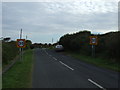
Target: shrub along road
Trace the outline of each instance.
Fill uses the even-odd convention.
[[[56,53],[55,51],[43,48],[44,49],[35,49],[34,54],[34,65],[33,70],[32,87],[35,88],[100,88],[104,90],[107,88],[118,88],[118,72],[113,71],[97,67],[83,62],[79,60],[73,58],[69,56],[63,55],[59,53]]]

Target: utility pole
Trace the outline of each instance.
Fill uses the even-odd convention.
[[[20,61],[22,61],[23,57],[22,58],[23,51],[22,47],[21,49],[20,47]],[[21,28],[20,35],[20,39],[22,39],[22,30]]]
[[[27,39],[27,34],[26,36],[26,41]]]
[[[53,43],[53,37],[52,39],[52,45]]]
[[[20,39],[22,39],[22,30],[21,28],[20,35]]]

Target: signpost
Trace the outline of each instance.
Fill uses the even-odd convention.
[[[26,47],[26,43],[25,39],[17,39],[17,47],[20,48],[25,48]]]
[[[90,36],[90,45],[97,45],[98,44],[98,40],[97,36]]]
[[[94,58],[95,54],[95,45],[99,44],[98,43],[98,37],[96,36],[90,36],[90,45],[92,45],[92,55]]]
[[[23,54],[22,56],[23,52],[23,48],[27,47],[26,46],[26,40],[24,39],[22,39],[22,30],[21,28],[20,35],[20,39],[17,39],[17,43],[16,44],[17,46],[20,50],[20,61],[22,61],[22,58]]]

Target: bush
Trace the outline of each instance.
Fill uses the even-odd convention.
[[[97,36],[98,38],[98,45],[95,46],[95,51],[96,49],[97,56],[101,57],[110,58],[108,59],[113,59],[114,61],[118,61],[120,60],[119,55],[120,57],[120,31],[116,32],[111,32],[104,34],[99,34],[94,36]],[[91,50],[92,52],[91,48],[92,49],[90,44],[89,43],[90,41],[89,36],[93,35],[95,35],[90,33],[92,32],[88,31],[82,31],[72,34],[67,34],[61,37],[59,43],[64,46],[65,50],[69,50],[71,51],[78,52],[78,51],[83,54],[87,55],[91,55]]]
[[[3,41],[2,44],[2,60],[3,64],[8,64],[8,62],[14,59],[19,53],[19,48],[17,48],[16,43],[16,41],[6,42]],[[30,45],[33,43],[29,40],[26,40],[26,48],[24,48],[24,50],[29,49],[30,49]]]
[[[16,46],[16,42],[14,41],[10,41],[12,42],[2,42],[2,62],[5,64],[7,64],[9,61],[14,59],[15,57],[19,52],[19,50]]]

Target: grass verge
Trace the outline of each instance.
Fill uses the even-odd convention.
[[[17,61],[14,66],[5,73],[3,74],[2,81],[2,86],[3,90],[5,88],[31,88],[32,84],[32,79],[31,81],[32,74],[33,60],[33,52],[32,50],[28,50],[24,53],[23,60],[24,61],[19,62],[21,61]]]
[[[120,63],[116,62],[112,62],[111,60],[101,59],[103,58],[97,58],[89,56],[86,56],[78,53],[68,52],[67,52],[69,55],[73,57],[78,59],[87,63],[93,64],[100,67],[110,69],[115,71],[119,71],[120,73]]]

